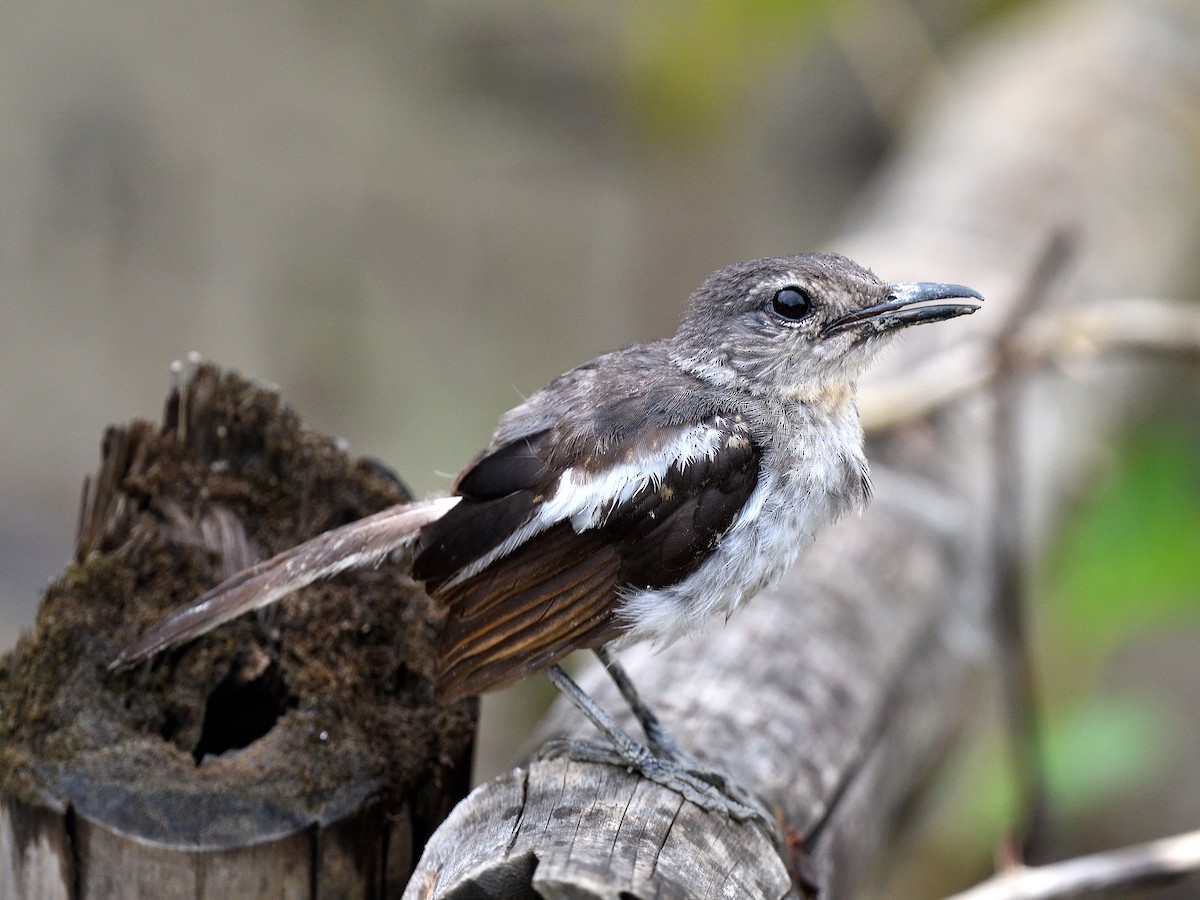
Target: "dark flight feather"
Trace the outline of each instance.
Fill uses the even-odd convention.
[[[714,416],[698,426],[720,432],[711,456],[701,454],[682,465],[677,461],[668,465],[660,481],[650,481],[624,501],[604,510],[599,525],[576,532],[569,521],[554,522],[467,578],[456,577],[463,568],[497,549],[511,534],[536,519],[543,503],[555,494],[562,471],[550,462],[560,460],[563,446],[544,432],[500,447],[479,459],[459,480],[470,492],[454,509],[422,530],[415,553],[414,577],[425,580],[435,599],[447,609],[438,647],[440,662],[436,678],[438,693],[444,700],[501,687],[554,663],[574,649],[598,647],[618,636],[626,624],[619,619],[620,591],[627,588],[662,588],[679,582],[697,569],[738,515],[757,484],[761,452],[739,420]],[[611,462],[635,456],[652,459],[656,449],[608,443],[602,455]],[[589,478],[603,480],[606,471],[594,467],[595,454],[572,459],[566,467],[584,470]],[[684,432],[682,427],[655,430],[660,449],[668,446]]]
[[[439,695],[444,701],[501,687],[547,667],[575,648],[599,646],[616,636],[620,629],[614,619],[613,590],[619,578],[619,559],[613,549],[603,547],[595,535],[586,536],[583,543],[597,545],[589,549],[579,547],[579,538],[565,523],[519,547],[509,558],[511,565],[493,567],[446,590],[439,598],[448,604],[449,613],[438,642],[439,665],[435,677]]]

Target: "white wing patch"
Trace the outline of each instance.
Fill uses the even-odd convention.
[[[602,526],[610,512],[643,490],[657,490],[672,465],[682,469],[699,458],[713,459],[729,436],[723,418],[716,417],[713,424],[704,424],[680,431],[641,459],[624,461],[597,472],[587,472],[574,467],[564,470],[551,497],[539,506],[533,516],[492,550],[462,569],[446,584],[455,585],[477,574],[499,559],[505,557],[531,538],[563,521],[569,521],[577,533]]]

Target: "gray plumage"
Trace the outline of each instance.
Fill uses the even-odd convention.
[[[904,326],[974,312],[975,304],[929,302],[980,296],[965,286],[939,284],[888,285],[844,256],[806,255],[753,260],[716,271],[694,292],[676,335],[604,355],[561,376],[502,417],[489,446],[457,477],[451,498],[427,502],[406,515],[386,510],[370,528],[356,522],[293,549],[220,586],[128,648],[117,663],[132,662],[333,571],[371,563],[415,536],[413,573],[444,609],[436,684],[445,700],[499,687],[551,666],[573,649],[642,640],[671,641],[715,615],[727,614],[780,576],[820,528],[868,501],[870,490],[854,398],[856,380],[889,334]]]

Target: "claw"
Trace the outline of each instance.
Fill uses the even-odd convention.
[[[580,762],[615,766],[634,772],[659,785],[673,791],[705,811],[722,814],[739,822],[754,822],[760,826],[777,846],[782,846],[782,838],[777,821],[756,798],[735,784],[727,774],[686,757],[681,760],[661,758],[643,745],[636,743],[619,749],[611,745],[563,739],[546,742],[538,753],[538,759],[565,758]]]

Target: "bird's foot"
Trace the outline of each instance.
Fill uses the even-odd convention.
[[[706,811],[723,814],[735,820],[756,822],[778,845],[782,839],[778,821],[758,799],[735,782],[727,773],[703,764],[683,753],[667,756],[658,755],[646,746],[636,743],[623,747],[572,740],[562,739],[548,742],[539,750],[539,758],[567,757],[572,760],[618,766],[639,774],[651,781],[675,792]]]

